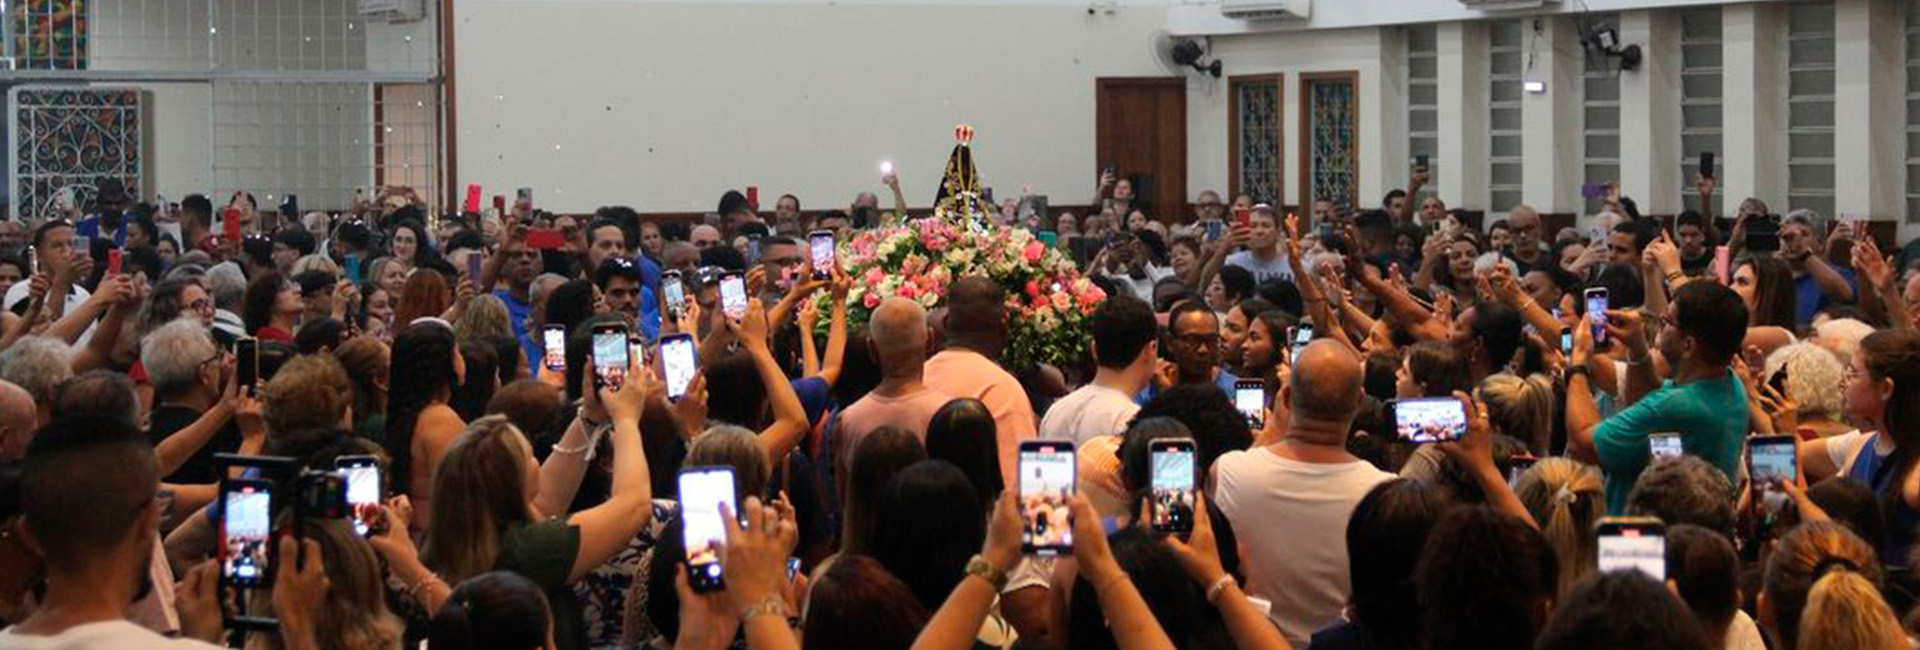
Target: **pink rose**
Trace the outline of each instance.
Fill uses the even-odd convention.
[[[863,300],[863,303],[867,309],[872,309],[877,308],[881,302],[881,298],[876,293],[867,293]]]
[[[869,268],[865,280],[868,285],[879,285],[885,278],[885,273],[879,266]]]
[[[1044,253],[1044,245],[1037,241],[1028,242],[1024,250],[1024,256],[1027,262],[1038,262]]]
[[[1026,286],[1026,292],[1029,297],[1036,298],[1040,297],[1041,293],[1040,286],[1038,281],[1029,281]]]
[[[913,299],[918,295],[919,291],[911,284],[904,284],[896,291],[896,295],[903,298]]]

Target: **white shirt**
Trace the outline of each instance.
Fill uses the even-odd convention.
[[[1282,248],[1270,260],[1262,261],[1250,250],[1243,250],[1232,253],[1225,259],[1224,264],[1242,267],[1253,275],[1256,285],[1265,283],[1272,280],[1281,280],[1292,282],[1293,274],[1286,249]]]
[[[1736,609],[1734,618],[1728,627],[1724,646],[1725,650],[1766,650],[1766,646],[1760,631],[1755,623],[1744,611]]]
[[[1312,632],[1339,617],[1351,594],[1346,538],[1347,523],[1356,505],[1375,485],[1396,478],[1363,461],[1333,464],[1308,463],[1284,458],[1264,448],[1226,453],[1215,464],[1217,505],[1231,523],[1241,544],[1249,594],[1271,601],[1270,616],[1293,647],[1305,647]]]
[[[17,634],[14,627],[0,631],[0,650],[116,650],[126,648],[136,648],[166,650],[220,650],[218,646],[191,639],[170,639],[124,620],[115,620],[77,626],[51,636]]]
[[[14,283],[7,291],[3,299],[0,299],[0,307],[10,311],[18,304],[27,299],[30,289],[30,283],[23,280]],[[76,284],[71,287],[68,294],[62,316],[73,313],[91,297],[90,291]],[[92,323],[74,343],[76,346],[83,345],[89,341],[97,323]]]
[[[1153,288],[1162,279],[1173,276],[1173,272],[1170,268],[1160,267],[1150,264],[1143,264],[1143,278],[1133,278],[1124,268],[1117,272],[1102,272],[1102,275],[1131,291],[1136,298],[1151,304],[1153,296]]]
[[[1040,424],[1039,439],[1070,440],[1078,445],[1096,437],[1121,434],[1140,407],[1126,393],[1094,384],[1087,384],[1054,403],[1047,411]]]

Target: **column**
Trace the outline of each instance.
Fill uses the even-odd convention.
[[[1680,143],[1681,124],[1680,24],[1672,13],[1660,9],[1622,12],[1619,27],[1621,43],[1639,45],[1643,54],[1638,70],[1620,72],[1620,148],[1621,185],[1624,195],[1635,198],[1642,214],[1675,214],[1682,210],[1678,171],[1683,155]]]
[[[1437,25],[1438,124],[1438,165],[1443,171],[1438,180],[1438,194],[1450,207],[1489,210],[1488,129],[1489,117],[1487,31],[1483,23],[1475,22],[1451,22]]]
[[[1905,139],[1888,135],[1905,132],[1905,24],[1899,7],[1887,0],[1839,0],[1835,7],[1836,78],[1835,97],[1835,211],[1840,214],[1864,214],[1891,220],[1904,212]]]
[[[1525,79],[1546,83],[1545,93],[1526,93],[1522,100],[1522,119],[1525,130],[1523,146],[1525,164],[1522,182],[1524,200],[1541,213],[1579,213],[1582,209],[1578,190],[1581,178],[1580,155],[1582,145],[1580,92],[1582,57],[1577,31],[1572,18],[1567,16],[1542,16],[1533,20],[1525,37],[1530,62]]]
[[[1774,4],[1730,4],[1723,7],[1723,131],[1722,180],[1715,199],[1717,204],[1735,206],[1747,197],[1757,197],[1774,207],[1787,204],[1786,148],[1786,37],[1784,8]]]

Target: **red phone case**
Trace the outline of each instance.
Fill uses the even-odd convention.
[[[504,195],[493,195],[493,206],[497,214],[504,215],[506,212],[505,206],[506,204]]]
[[[471,183],[467,185],[467,190],[463,212],[473,213],[479,211],[481,198],[482,188],[480,184],[476,183]]]
[[[1250,226],[1251,210],[1249,209],[1242,208],[1235,210],[1235,215],[1238,225],[1244,227]]]
[[[109,249],[107,255],[107,274],[117,274],[121,273],[122,267],[122,251],[116,248],[114,249]]]
[[[231,241],[239,241],[241,237],[241,212],[237,209],[229,208],[223,212],[223,228],[226,238]]]
[[[549,229],[528,229],[526,237],[526,242],[529,247],[538,250],[551,250],[563,248],[565,244],[565,237],[559,230]]]
[[[753,210],[757,211],[759,204],[759,191],[757,186],[749,186],[746,189],[746,197],[747,201]]]

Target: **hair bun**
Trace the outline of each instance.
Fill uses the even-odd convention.
[[[1843,568],[1851,572],[1860,573],[1860,567],[1854,562],[1846,558],[1834,556],[1825,558],[1815,565],[1811,574],[1814,580],[1818,580],[1836,567]]]

